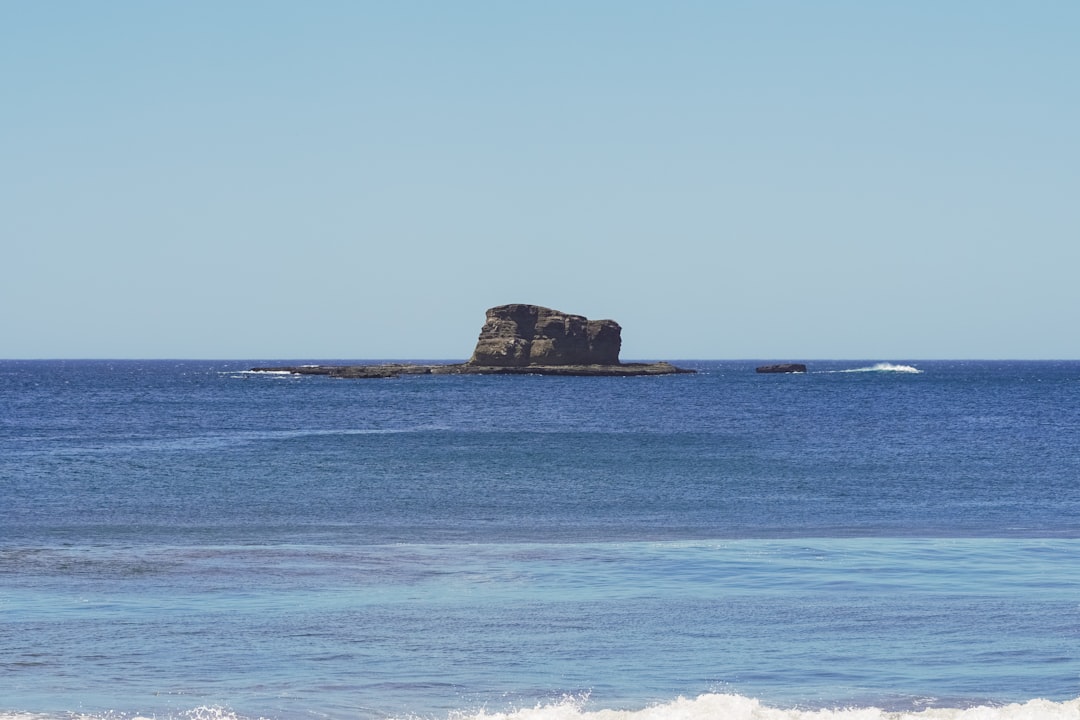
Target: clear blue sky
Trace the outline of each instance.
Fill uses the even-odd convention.
[[[766,2],[506,1],[349,1],[0,2],[0,358],[466,358],[490,305],[525,301],[623,324],[623,359],[734,358],[805,359],[1080,358],[1080,2],[1062,1]]]

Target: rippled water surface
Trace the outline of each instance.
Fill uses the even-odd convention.
[[[1080,666],[1080,363],[813,362],[807,375],[757,376],[752,362],[698,362],[696,375],[643,378],[423,377],[368,381],[246,373],[253,362],[1,362],[0,386],[0,717],[61,716],[190,718],[368,718],[535,711],[554,720],[608,709],[673,717],[788,717],[808,708],[825,717],[846,706],[868,713],[951,713],[974,705],[995,717],[1079,717]]]

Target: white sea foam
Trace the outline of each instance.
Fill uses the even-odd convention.
[[[282,375],[287,376],[296,374],[289,370],[235,370],[231,371],[222,371],[218,374],[234,376],[253,375],[263,376],[264,375],[269,376]],[[302,366],[305,367],[316,367],[314,366]]]
[[[960,707],[940,707],[910,710],[888,710],[876,707],[846,707],[827,709],[782,708],[769,706],[749,697],[727,694],[706,694],[692,699],[682,698],[636,710],[585,709],[585,703],[577,699],[504,712],[454,712],[446,720],[1080,720],[1080,698],[1059,702],[1035,698],[1022,703]],[[267,720],[263,717],[240,715],[224,707],[200,707],[194,709],[150,718],[111,711],[99,714],[77,713],[54,714],[0,711],[0,720]],[[403,716],[403,720],[418,720],[432,716]]]
[[[950,720],[1077,720],[1080,716],[1080,698],[1064,702],[1035,699],[1022,703],[1003,705],[982,705],[963,708],[934,708],[905,711],[890,711],[875,707],[857,707],[813,710],[776,708],[765,705],[755,699],[737,695],[708,694],[692,699],[680,698],[672,702],[655,705],[639,710],[584,710],[580,702],[572,701],[503,713],[456,714],[451,720]]]
[[[917,374],[924,372],[913,366],[893,363],[882,362],[866,367],[854,368],[850,369],[825,371],[835,373],[855,373],[878,372],[887,372]]]

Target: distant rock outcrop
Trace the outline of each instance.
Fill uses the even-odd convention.
[[[621,326],[613,320],[589,320],[583,316],[570,314],[535,305],[521,304],[508,304],[489,309],[473,354],[467,364],[475,366],[507,367],[589,365],[618,365],[621,345]]]
[[[756,367],[756,373],[807,373],[807,368],[805,364],[797,363],[788,363],[784,364],[779,364]]]
[[[621,363],[618,358],[621,347],[621,326],[612,320],[590,321],[582,316],[569,314],[534,305],[510,304],[489,309],[472,357],[465,363],[428,365],[404,364],[267,367],[251,368],[255,372],[285,372],[301,375],[321,375],[338,378],[393,378],[412,375],[530,374],[568,376],[632,376],[695,373],[695,370],[678,368],[666,362],[640,363]]]

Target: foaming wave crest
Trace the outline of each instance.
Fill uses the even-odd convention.
[[[932,708],[917,710],[892,711],[874,707],[853,707],[829,709],[786,709],[767,706],[752,698],[727,694],[706,694],[692,699],[682,698],[636,710],[585,710],[583,699],[569,698],[561,702],[504,712],[455,712],[447,720],[1080,720],[1080,698],[1062,702],[1034,699],[1025,702],[1002,705],[982,705],[960,708]],[[269,720],[264,717],[240,715],[223,707],[201,707],[164,716],[158,715],[149,717],[111,712],[101,714],[67,713],[56,715],[37,713],[0,711],[0,720]],[[423,716],[404,716],[401,720],[420,720]]]
[[[832,371],[830,372],[845,373],[884,372],[919,374],[924,372],[914,367],[909,365],[896,364],[883,362],[866,367]]]
[[[180,714],[178,720],[268,720],[265,718],[244,718],[227,708],[216,706],[201,706]],[[135,718],[132,720],[152,720],[148,718]]]
[[[455,714],[450,720],[953,720],[1080,720],[1080,698],[1064,702],[1035,699],[1022,703],[995,706],[983,705],[964,708],[934,708],[906,711],[890,711],[874,707],[861,707],[811,710],[774,708],[761,704],[758,700],[738,695],[706,694],[693,699],[680,698],[674,701],[634,711],[610,710],[585,711],[580,701],[572,700],[504,713]]]

